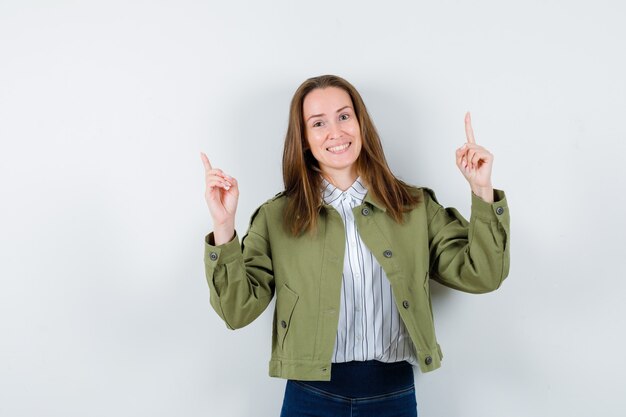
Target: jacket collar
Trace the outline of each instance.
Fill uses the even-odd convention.
[[[368,192],[364,198],[364,202],[368,203],[384,212],[386,212],[386,208],[384,204],[383,204],[370,193]]]

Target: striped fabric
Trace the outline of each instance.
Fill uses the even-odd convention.
[[[417,361],[413,344],[399,315],[388,279],[384,271],[373,255],[360,238],[352,211],[353,208],[361,204],[367,191],[359,176],[348,190],[342,191],[324,179],[322,196],[325,203],[331,205],[339,212],[345,225],[346,241],[341,293],[339,321],[332,362],[342,362],[376,360],[383,362],[395,362],[405,360],[417,366]]]

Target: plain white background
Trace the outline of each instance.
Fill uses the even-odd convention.
[[[499,291],[478,297],[436,286],[433,299],[439,340],[445,354],[441,370],[415,376],[420,416],[623,416],[623,374],[626,370],[624,238],[626,112],[625,7],[621,1],[369,1],[51,1],[1,0],[0,17],[0,416],[278,416],[286,381],[268,377],[273,304],[252,325],[232,333],[210,308],[203,266],[203,236],[211,230],[199,151],[204,150],[215,164],[239,179],[241,191],[236,228],[243,235],[253,209],[282,189],[281,158],[289,101],[298,84],[310,76],[331,73],[345,77],[359,89],[379,130],[392,170],[407,182],[434,188],[441,202],[469,216],[470,190],[454,163],[454,150],[464,142],[463,114],[471,109],[477,141],[495,154],[493,184],[507,192],[512,219],[511,273]]]

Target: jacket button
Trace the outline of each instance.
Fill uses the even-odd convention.
[[[383,253],[383,255],[387,258],[391,258],[392,256],[392,251],[390,250],[385,250]]]
[[[504,212],[504,208],[502,207],[497,207],[496,212],[498,215],[502,215]]]
[[[211,252],[210,255],[210,259],[214,261],[218,259],[218,256],[216,252]]]
[[[362,213],[364,216],[368,216],[370,213],[370,212],[369,208],[366,207],[362,209]]]
[[[427,365],[431,365],[432,363],[432,358],[431,356],[427,356],[425,359],[425,364]]]
[[[287,323],[283,320],[281,320],[280,324],[282,328],[286,328],[287,327]]]
[[[402,304],[405,309],[408,309],[409,307],[409,302],[406,300],[404,300]]]

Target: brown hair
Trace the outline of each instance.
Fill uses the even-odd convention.
[[[295,236],[307,231],[315,231],[317,222],[317,217],[322,206],[321,182],[322,178],[318,162],[309,149],[306,137],[303,113],[303,100],[312,90],[333,87],[341,88],[348,93],[351,98],[356,116],[359,123],[362,140],[362,148],[356,162],[357,172],[365,182],[369,192],[386,207],[388,214],[398,223],[402,222],[404,212],[417,205],[420,201],[419,197],[410,191],[411,187],[393,175],[387,163],[379,136],[358,91],[347,81],[335,75],[324,75],[308,79],[299,86],[292,99],[290,106],[288,127],[285,139],[283,155],[283,178],[287,200],[284,217],[285,227]]]

